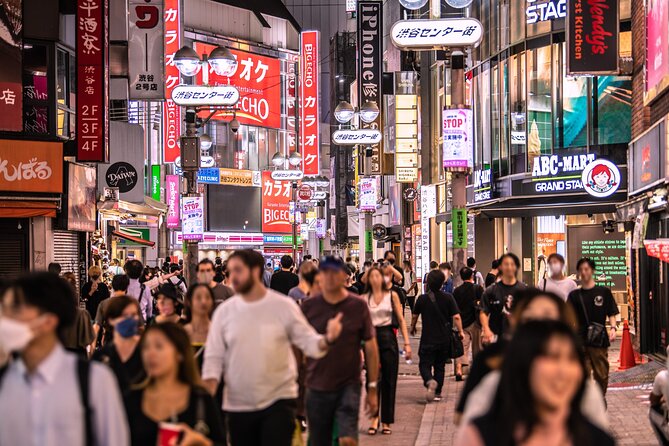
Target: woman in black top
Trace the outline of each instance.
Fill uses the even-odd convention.
[[[84,302],[86,309],[89,313],[90,317],[93,318],[96,316],[98,305],[104,300],[110,297],[110,292],[108,287],[102,280],[102,272],[99,266],[94,265],[89,268],[88,273],[89,279],[83,286],[81,290],[80,300]]]
[[[139,329],[140,323],[140,310],[137,300],[128,296],[117,296],[110,299],[105,315],[105,337],[107,341],[100,350],[95,352],[93,359],[107,364],[113,371],[118,381],[121,392],[128,392],[131,386],[144,380],[145,376],[139,347],[140,337]]]
[[[142,358],[148,378],[141,387],[129,393],[125,399],[128,418],[130,420],[131,442],[133,446],[157,445],[160,425],[163,422],[178,424],[182,430],[180,446],[208,446],[225,444],[225,437],[220,412],[211,396],[199,384],[199,378],[188,336],[182,327],[174,323],[166,322],[149,326],[141,340]]]
[[[499,386],[492,408],[488,414],[473,421],[460,432],[456,441],[456,446],[508,446],[529,444],[587,446],[592,445],[604,446],[615,445],[612,437],[588,421],[581,411],[581,403],[587,378],[584,356],[575,333],[568,325],[558,321],[534,320],[519,326],[507,349]]]

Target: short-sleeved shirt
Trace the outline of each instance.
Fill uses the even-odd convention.
[[[453,296],[460,311],[463,327],[468,327],[476,321],[481,298],[484,291],[482,287],[471,282],[465,282],[453,291]]]
[[[321,334],[325,334],[328,321],[339,313],[343,313],[342,322],[342,332],[336,342],[331,346],[327,355],[320,359],[308,359],[307,367],[306,387],[317,391],[332,392],[339,390],[349,384],[359,383],[362,366],[360,349],[363,343],[370,340],[375,336],[375,332],[366,301],[353,294],[349,294],[345,299],[334,305],[329,303],[321,296],[312,297],[303,301],[301,308],[310,324]]]
[[[661,370],[655,377],[653,384],[652,393],[658,396],[665,396],[666,399],[669,383],[669,370]]]
[[[579,324],[579,334],[584,341],[587,336],[588,321],[605,325],[607,317],[619,314],[619,310],[610,289],[597,285],[590,289],[577,289],[571,292],[568,297],[568,301],[572,306],[577,316]],[[587,318],[583,311],[584,307],[587,312]],[[583,305],[580,304],[582,299]]]
[[[566,303],[569,293],[575,290],[578,286],[575,281],[569,278],[565,278],[561,280],[557,280],[550,278],[545,278],[547,279],[542,279],[538,282],[537,287],[538,289],[553,293],[561,297]]]
[[[292,288],[298,286],[299,282],[299,277],[295,274],[289,271],[282,270],[275,273],[272,277],[270,283],[270,288],[282,294],[287,295]]]
[[[513,299],[516,293],[527,288],[525,284],[519,281],[512,285],[507,285],[500,281],[487,288],[483,294],[481,301],[481,308],[483,312],[489,316],[489,326],[492,332],[499,336],[508,328],[508,320],[506,316],[509,314]]]
[[[452,295],[440,291],[435,293],[434,292],[436,304],[441,312],[441,317],[427,294],[419,296],[414,306],[413,315],[422,317],[421,345],[438,345],[450,342],[451,333],[445,323],[452,324],[452,316],[459,314],[459,309]]]
[[[229,287],[220,283],[211,289],[214,296],[215,302],[217,305],[221,303],[234,295],[234,291]]]

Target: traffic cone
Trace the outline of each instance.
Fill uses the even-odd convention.
[[[626,370],[636,366],[636,362],[631,340],[630,332],[629,330],[628,321],[624,319],[623,324],[623,330],[621,346],[620,355],[620,363],[619,370]]]

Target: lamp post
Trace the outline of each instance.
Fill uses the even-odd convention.
[[[197,190],[197,173],[200,167],[201,155],[201,148],[208,149],[212,146],[212,139],[207,135],[198,136],[197,130],[203,123],[198,124],[197,113],[200,108],[209,108],[206,103],[194,105],[188,105],[185,111],[186,133],[180,136],[181,166],[186,183],[186,193],[181,197],[199,197],[200,195]],[[233,54],[226,47],[217,47],[208,56],[204,55],[201,59],[194,49],[184,46],[174,54],[174,64],[182,75],[188,77],[196,76],[204,65],[203,78],[203,84],[208,86],[209,65],[217,75],[229,77],[236,71],[237,61]],[[196,275],[198,259],[199,240],[183,240],[186,245],[185,262],[186,267],[184,272],[186,281],[189,285],[196,281]],[[235,117],[230,124],[231,128],[239,128],[239,124]]]
[[[291,166],[294,168],[300,166],[302,162],[302,157],[299,152],[296,151],[287,156],[279,152],[274,153],[271,161],[274,167],[278,169],[280,168],[287,169]],[[297,263],[297,221],[296,217],[297,211],[297,196],[298,180],[291,180],[291,201],[293,204],[292,240],[292,251],[293,261]]]

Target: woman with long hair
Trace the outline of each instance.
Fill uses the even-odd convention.
[[[137,300],[126,295],[111,297],[105,313],[103,348],[95,352],[92,359],[102,362],[109,366],[115,374],[122,392],[127,392],[131,386],[140,382],[145,378],[145,374],[141,359],[140,351],[138,347],[140,340],[140,309]]]
[[[148,378],[139,386],[126,396],[126,409],[130,421],[131,441],[132,446],[142,446],[158,444],[160,432],[167,427],[165,423],[177,424],[180,431],[180,446],[201,446],[224,445],[226,441],[219,409],[212,398],[200,384],[200,379],[193,356],[189,338],[184,329],[176,323],[167,322],[151,325],[145,332],[140,342],[142,359]]]
[[[382,427],[382,433],[388,435],[392,433],[390,425],[394,423],[395,400],[399,363],[399,351],[395,329],[399,329],[403,335],[405,355],[407,359],[411,359],[411,349],[408,332],[403,316],[402,305],[396,292],[391,290],[392,284],[388,279],[378,267],[372,267],[367,272],[367,285],[363,298],[367,301],[372,321],[375,328],[380,360],[379,404]],[[375,435],[379,427],[379,414],[377,413],[371,418],[368,434]]]
[[[207,284],[198,283],[191,286],[188,291],[185,298],[185,323],[184,328],[190,339],[195,352],[195,357],[201,369],[204,346],[206,342],[211,322],[211,317],[215,308],[215,298],[211,289]]]
[[[587,377],[583,352],[575,333],[571,327],[559,321],[533,320],[519,326],[508,347],[502,370],[500,384],[492,407],[488,414],[473,420],[458,435],[455,446],[502,446],[525,445],[560,446],[564,445],[581,446],[597,445],[604,446],[613,445],[614,441],[608,434],[590,422],[580,411]]]

